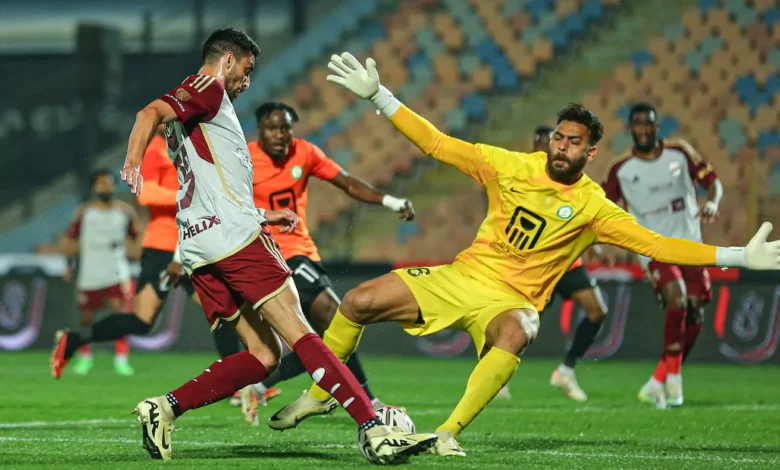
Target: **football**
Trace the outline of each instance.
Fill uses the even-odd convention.
[[[408,415],[401,408],[388,406],[376,410],[376,415],[385,425],[389,426],[395,430],[412,433],[416,432],[416,428],[414,423]],[[357,444],[363,456],[370,462],[374,464],[379,463],[371,448],[365,431],[359,430],[357,438]]]

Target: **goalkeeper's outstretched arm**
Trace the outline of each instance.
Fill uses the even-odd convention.
[[[738,267],[759,270],[780,270],[780,241],[768,242],[767,238],[772,229],[771,223],[765,222],[746,247],[719,247],[677,238],[664,237],[641,226],[632,218],[611,219],[595,218],[592,223],[592,228],[596,232],[598,242],[615,245],[664,263],[679,265],[733,267]]]
[[[346,52],[340,55],[333,55],[328,66],[335,74],[327,77],[328,81],[340,84],[362,98],[371,100],[377,107],[379,112],[389,118],[393,125],[425,154],[457,168],[482,183],[496,173],[479,150],[478,146],[447,135],[438,130],[434,125],[405,106],[386,88],[380,85],[375,61],[369,58],[365,67],[353,56]]]

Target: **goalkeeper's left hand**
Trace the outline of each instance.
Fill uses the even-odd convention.
[[[768,222],[764,222],[745,248],[745,255],[747,267],[754,270],[780,270],[780,240],[768,242],[767,238],[773,228],[772,224]]]

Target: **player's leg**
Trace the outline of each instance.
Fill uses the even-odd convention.
[[[170,434],[173,421],[186,411],[208,405],[226,398],[247,385],[261,381],[278,363],[281,347],[268,322],[253,312],[249,315],[242,315],[239,306],[243,301],[239,294],[232,290],[220,277],[212,272],[212,265],[196,270],[191,278],[210,324],[214,329],[220,321],[231,321],[247,349],[240,353],[217,360],[200,375],[164,396],[151,397],[139,403],[135,410],[143,429],[144,445],[152,458],[171,459]]]
[[[168,287],[164,287],[160,279],[171,259],[171,253],[159,250],[145,249],[142,255],[142,271],[137,284],[132,314],[114,313],[101,320],[85,331],[76,332],[58,331],[55,336],[55,346],[50,359],[50,368],[54,377],[59,379],[68,361],[80,346],[94,342],[101,342],[112,341],[128,335],[143,336],[149,333],[168,293]]]
[[[587,396],[578,384],[574,371],[576,363],[593,343],[606,316],[606,305],[600,290],[594,279],[590,278],[583,265],[566,273],[555,288],[564,298],[573,300],[581,305],[585,311],[585,316],[577,326],[572,343],[562,362],[553,373],[550,380],[551,385],[562,388],[571,400],[583,402],[587,400]]]
[[[92,325],[95,313],[100,307],[95,308],[95,303],[94,298],[97,291],[88,291],[79,293],[80,307],[79,331],[88,331]],[[78,356],[73,368],[73,372],[78,375],[85,375],[89,373],[94,363],[91,344],[84,344],[78,350]]]
[[[133,309],[133,287],[132,282],[128,282],[118,286],[119,289],[113,289],[111,297],[109,297],[109,305],[112,312],[126,314]],[[116,374],[124,376],[130,376],[135,373],[129,363],[129,352],[130,348],[128,335],[118,339],[114,341],[115,348],[114,367]]]
[[[712,292],[709,274],[706,268],[688,267],[680,267],[685,281],[687,294],[687,312],[685,322],[685,344],[683,354],[683,362],[685,362],[693,348],[702,329],[704,307],[712,300]]]
[[[492,318],[483,333],[481,325],[476,326],[480,331],[470,330],[476,346],[481,349],[481,358],[468,380],[465,393],[448,419],[436,430],[439,440],[434,448],[437,455],[466,455],[457,442],[456,438],[476,417],[480,413],[511,378],[519,365],[521,352],[537,337],[539,325],[539,317],[536,311],[531,308],[519,308],[505,311]],[[484,334],[484,341],[477,337]]]
[[[660,263],[653,261],[647,266],[657,295],[666,311],[666,317],[664,323],[662,357],[652,377],[641,389],[639,395],[640,400],[650,403],[661,409],[667,406],[667,397],[671,388],[674,398],[682,393],[682,381],[681,376],[682,356],[685,338],[685,317],[687,313],[685,285],[679,267]]]
[[[323,337],[324,342],[341,362],[347,362],[357,347],[365,325],[385,321],[396,321],[410,323],[416,322],[420,315],[418,305],[412,292],[398,274],[390,273],[376,279],[365,282],[346,294]],[[297,426],[299,422],[308,417],[327,413],[334,406],[329,392],[314,384],[311,390],[272,416],[268,425],[274,429],[281,430]]]

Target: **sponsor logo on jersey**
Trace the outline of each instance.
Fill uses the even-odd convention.
[[[182,231],[181,240],[186,240],[208,230],[216,225],[221,225],[221,220],[216,216],[208,216],[204,217],[200,217],[198,222],[195,223],[188,226],[182,226]]]
[[[179,88],[175,93],[175,97],[182,102],[186,102],[190,100],[191,99],[191,95],[184,89],[183,88]]]
[[[678,177],[681,173],[682,170],[679,162],[672,162],[669,164],[669,168],[670,174],[674,177]]]

